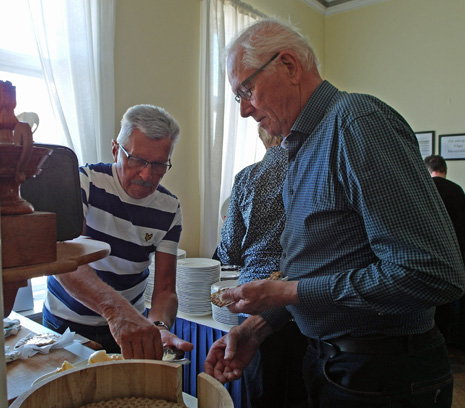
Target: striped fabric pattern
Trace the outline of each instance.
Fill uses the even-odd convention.
[[[133,304],[135,308],[141,312],[145,309],[143,295],[149,273],[148,267],[153,260],[155,250],[176,256],[182,227],[182,215],[179,200],[165,188],[160,185],[154,193],[143,199],[134,199],[127,195],[120,185],[114,164],[99,163],[80,167],[80,177],[84,214],[86,221],[86,235],[94,239],[108,243],[112,248],[109,256],[90,264],[100,278]],[[54,276],[50,276],[47,283],[47,293],[44,306],[51,314],[77,323],[95,326],[106,325],[106,320],[70,296]]]

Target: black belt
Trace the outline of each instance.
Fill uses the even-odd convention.
[[[419,334],[415,334],[400,336],[374,336],[358,337],[346,336],[328,340],[324,340],[307,337],[308,343],[316,349],[324,352],[325,354],[334,355],[338,352],[342,352],[362,354],[399,354],[407,352],[410,348],[424,345],[437,338],[441,334],[435,325],[433,328],[426,332]]]

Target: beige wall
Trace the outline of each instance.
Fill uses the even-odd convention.
[[[390,0],[383,2],[326,18],[326,78],[344,90],[371,93],[389,103],[405,117],[415,131],[436,131],[436,154],[438,154],[438,134],[465,133],[465,25],[462,20],[465,15],[465,0]],[[449,172],[448,177],[465,188],[465,161],[447,161]]]
[[[182,238],[180,247],[187,251],[188,256],[193,257],[198,254],[200,200],[199,191],[199,168],[198,164],[199,150],[199,70],[200,4],[198,0],[118,0],[116,13],[115,58],[116,106],[117,130],[119,132],[119,121],[127,108],[136,104],[146,103],[162,106],[177,119],[181,128],[181,135],[172,158],[173,167],[161,183],[180,199],[184,218]]]
[[[296,25],[313,45],[322,64],[324,76],[343,90],[371,93],[386,101],[402,113],[416,131],[435,130],[437,135],[464,132],[465,90],[464,68],[465,62],[465,26],[461,20],[465,13],[465,0],[390,0],[332,16],[325,17],[299,0],[242,0],[266,14]],[[117,130],[122,115],[129,106],[141,103],[149,103],[162,106],[178,120],[183,131],[173,157],[173,167],[162,183],[180,198],[184,217],[183,232],[180,245],[192,257],[198,256],[200,206],[199,181],[200,109],[199,105],[200,0],[117,0],[115,61]],[[465,187],[465,161],[449,161],[449,178]]]
[[[118,0],[116,18],[115,74],[116,90],[116,128],[119,132],[119,122],[126,109],[134,104],[147,103],[162,106],[178,120],[182,130],[179,142],[173,156],[173,167],[161,183],[180,199],[184,217],[183,230],[180,247],[186,250],[189,257],[198,257],[198,248],[200,224],[199,168],[200,122],[199,93],[200,35],[200,0]],[[323,54],[324,47],[323,17],[299,0],[255,0],[247,2],[262,12],[301,24],[302,31],[316,38],[315,48]]]

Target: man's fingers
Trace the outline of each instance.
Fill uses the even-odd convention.
[[[129,342],[125,342],[123,341],[120,347],[124,359],[133,359],[134,357],[134,355],[131,343]]]

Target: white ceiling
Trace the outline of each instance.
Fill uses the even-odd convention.
[[[387,0],[301,0],[323,14],[328,15],[338,14],[337,13],[354,9]]]

